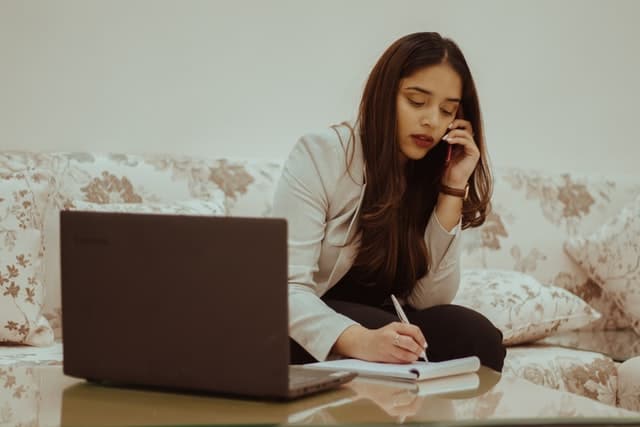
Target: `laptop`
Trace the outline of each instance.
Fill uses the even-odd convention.
[[[60,216],[63,353],[63,371],[67,375],[107,384],[156,387],[208,393],[217,393],[269,399],[290,399],[338,387],[354,378],[357,374],[348,371],[320,372],[300,366],[289,366],[287,274],[287,222],[283,219],[73,211],[62,211]]]

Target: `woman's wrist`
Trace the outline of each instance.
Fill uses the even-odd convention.
[[[442,180],[441,185],[447,186],[448,187],[460,189],[464,189],[468,184],[468,182],[466,181],[450,181]]]
[[[356,324],[346,328],[338,338],[332,349],[332,353],[347,357],[357,358],[362,354],[361,347],[364,341],[363,337],[369,330],[361,325]]]

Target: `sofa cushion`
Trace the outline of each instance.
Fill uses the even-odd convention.
[[[503,334],[505,344],[510,345],[535,341],[556,332],[580,328],[598,319],[600,314],[575,295],[563,289],[550,285],[543,285],[534,278],[521,272],[492,269],[463,269],[461,276],[461,284],[453,303],[476,310],[489,319]]]
[[[615,361],[624,361],[636,356],[640,356],[640,335],[636,334],[631,328],[619,330],[610,330],[590,331],[584,330],[574,331],[570,331],[552,335],[537,342],[537,344],[544,344],[583,350],[592,351],[604,354],[610,357]]]
[[[627,360],[618,367],[619,384],[618,389],[618,406],[626,409],[640,412],[640,356]]]
[[[58,340],[51,345],[46,347],[33,347],[29,346],[12,344],[0,346],[0,369],[4,367],[22,365],[26,366],[43,365],[62,365],[63,357],[63,349],[62,342]]]
[[[234,216],[269,216],[271,212],[273,195],[277,181],[280,175],[282,164],[273,162],[241,160],[227,161],[221,160],[216,169],[212,171],[211,177],[225,193],[229,215]]]
[[[640,195],[635,201],[605,223],[595,232],[586,236],[574,236],[566,241],[565,250],[586,272],[616,303],[629,319],[634,330],[640,335]]]
[[[48,345],[52,343],[53,337],[50,325],[42,314],[42,307],[45,296],[45,289],[43,281],[43,267],[42,226],[52,181],[46,174],[25,170],[18,172],[0,173],[0,342],[10,342],[34,345]]]
[[[528,345],[508,348],[502,373],[514,375],[540,385],[563,391],[567,391],[593,399],[616,407],[616,400],[618,385],[618,372],[615,364],[610,358],[598,353],[541,345]]]
[[[492,200],[492,209],[482,227],[469,229],[464,231],[462,264],[464,268],[477,268],[486,267],[520,271],[530,274],[542,283],[553,284],[568,290],[577,295],[602,314],[602,318],[589,327],[600,329],[616,329],[629,327],[629,322],[618,307],[563,250],[562,246],[567,238],[592,232],[640,194],[640,182],[636,176],[623,176],[613,177],[594,174],[564,174],[514,168],[495,168],[495,185]]]
[[[53,178],[47,173],[27,171],[5,173],[0,169],[0,230],[36,229],[41,230],[46,211],[53,186]]]
[[[53,332],[47,321],[42,315],[41,309],[44,296],[44,289],[42,281],[42,265],[41,234],[39,230],[28,229],[12,231],[0,231],[0,342],[8,342],[42,346],[50,345],[53,341]]]

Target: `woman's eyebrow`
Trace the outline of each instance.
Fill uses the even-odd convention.
[[[430,91],[416,86],[410,86],[412,87],[407,87],[406,90],[412,90],[433,96],[433,92]],[[446,98],[447,101],[460,103],[462,99],[458,98]]]

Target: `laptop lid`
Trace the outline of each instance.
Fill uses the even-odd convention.
[[[98,381],[269,397],[287,396],[289,351],[287,291],[287,228],[285,219],[222,217],[63,211],[60,220],[64,374]]]

